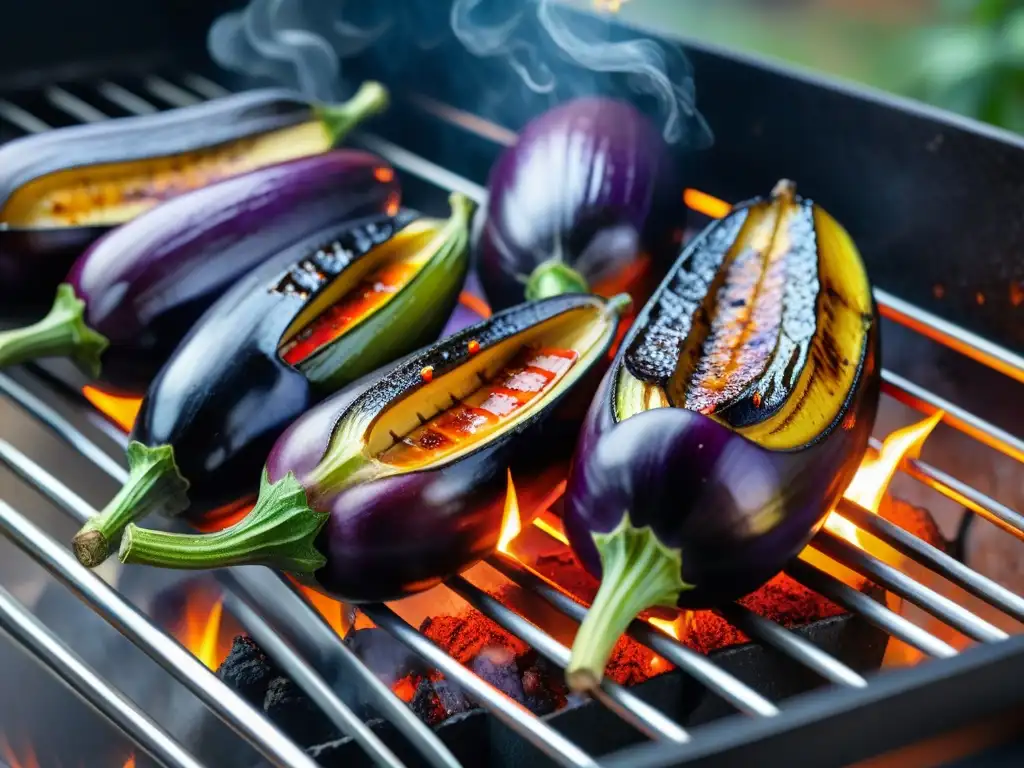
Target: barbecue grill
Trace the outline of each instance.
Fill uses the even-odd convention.
[[[826,529],[811,546],[930,616],[929,623],[913,622],[870,591],[858,590],[813,563],[795,562],[789,575],[847,609],[861,637],[895,637],[926,657],[911,667],[868,672],[833,634],[790,630],[736,605],[721,612],[787,675],[810,676],[813,690],[779,699],[760,689],[740,664],[695,652],[664,629],[637,620],[629,633],[677,669],[634,689],[608,682],[595,701],[540,718],[461,664],[388,605],[361,606],[362,615],[475,699],[479,708],[433,731],[361,660],[297,588],[264,568],[240,568],[209,575],[224,599],[224,609],[344,736],[338,743],[308,753],[166,632],[148,604],[136,607],[145,577],[139,569],[105,568],[97,575],[80,566],[66,547],[71,534],[127,475],[120,457],[126,434],[82,396],[83,381],[68,366],[41,363],[0,374],[0,532],[25,555],[0,555],[0,629],[138,747],[138,764],[197,767],[196,746],[120,690],[81,647],[82,634],[52,631],[32,610],[35,561],[212,713],[210,726],[253,747],[251,765],[519,765],[527,762],[572,766],[739,765],[846,765],[983,721],[999,725],[1024,701],[1019,681],[1024,673],[1024,598],[940,548],[849,501],[839,509],[849,521],[901,554],[912,567],[900,568]],[[960,433],[962,449],[1012,466],[1024,458],[1024,412],[1015,404],[1023,378],[1024,223],[1018,205],[1024,191],[1024,143],[1019,138],[943,113],[698,43],[661,39],[665,46],[683,46],[695,70],[701,111],[716,135],[712,148],[682,156],[692,200],[736,201],[770,188],[779,177],[794,178],[849,228],[865,257],[884,319],[884,395],[926,415],[941,410],[946,429]],[[100,24],[90,14],[58,45],[36,46],[55,15],[74,13],[75,3],[40,2],[22,10],[26,19],[0,29],[0,141],[60,126],[189,105],[259,83],[219,68],[205,55],[204,35],[223,3],[138,4],[116,0]],[[503,60],[478,60],[450,36],[406,54],[401,71],[374,47],[342,63],[345,82],[382,78],[395,94],[392,110],[353,141],[385,157],[402,175],[408,203],[428,213],[441,213],[452,189],[482,200],[488,167],[525,121],[550,105],[552,96],[520,89],[480,110],[489,78],[508,80]],[[979,483],[957,474],[959,457],[949,454],[942,463],[907,458],[899,470],[1009,536],[1024,540],[1024,516]],[[556,633],[510,609],[466,575],[443,586],[559,666],[569,652]],[[498,553],[488,565],[562,617],[578,621],[585,608],[512,557]],[[729,715],[696,725],[679,704],[680,692],[697,690],[728,706]],[[600,90],[633,98],[625,80],[613,74],[591,79]],[[107,756],[83,755],[77,765],[122,765]],[[613,40],[636,36],[639,31],[610,22]],[[399,0],[395,13],[413,12],[414,0]],[[997,727],[977,739],[1003,735]]]

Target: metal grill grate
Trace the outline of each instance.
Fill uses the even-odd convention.
[[[436,767],[459,764],[437,736],[343,644],[334,631],[289,583],[265,569],[243,568],[216,572],[227,596],[226,608],[343,733],[352,737],[379,765],[403,764],[334,692],[309,662],[313,654],[329,654],[329,664],[360,684],[374,708],[414,745],[425,761]],[[0,527],[5,535],[178,680],[270,762],[280,766],[315,766],[314,761],[179,645],[17,510],[0,500]],[[0,627],[163,766],[198,766],[183,747],[92,671],[7,593],[0,590]],[[545,722],[471,672],[383,604],[362,608],[372,621],[472,695],[477,702],[560,765],[595,766],[598,761]],[[121,114],[146,114],[162,108],[189,105],[229,92],[204,76],[190,74],[50,88],[32,97],[74,122],[94,122]],[[1004,641],[1008,634],[960,605],[842,539],[824,530],[811,545],[979,643]],[[1024,599],[904,530],[846,500],[840,510],[848,520],[910,558],[1015,619],[1024,621]],[[706,658],[653,626],[637,621],[628,630],[635,638],[743,713],[754,718],[776,718],[781,708]],[[951,645],[817,567],[798,560],[787,571],[798,580],[932,658],[958,655]],[[804,638],[736,604],[719,611],[724,618],[747,635],[798,662],[835,686],[871,690],[875,685]],[[875,293],[884,316],[1019,381],[1024,381],[1024,359],[879,290]],[[1024,441],[938,397],[894,373],[884,371],[884,393],[924,413],[943,410],[946,424],[1019,461],[1024,458]],[[30,390],[6,374],[0,374],[0,392],[117,482],[125,480],[126,470],[82,431]],[[906,460],[900,470],[1024,540],[1024,516],[921,460]],[[447,587],[557,665],[567,663],[569,650],[539,627],[521,617],[460,576]],[[597,695],[601,702],[652,741],[700,744],[701,733],[690,733],[626,689],[607,681]],[[355,141],[389,160],[396,168],[443,191],[458,190],[480,201],[485,189],[379,136],[362,134]],[[0,439],[0,461],[79,523],[95,511],[65,484],[10,443]],[[582,618],[586,608],[514,560],[499,554],[489,561],[497,571],[575,621]],[[0,135],[45,131],[51,126],[15,96],[0,102]],[[78,392],[68,387],[58,394],[79,409],[90,408]],[[418,104],[425,111],[445,110],[445,119],[460,119],[460,114],[432,101]],[[53,391],[53,379],[30,367],[35,386]],[[105,432],[124,443],[127,437],[106,425]],[[489,138],[504,143],[512,137],[502,132]]]

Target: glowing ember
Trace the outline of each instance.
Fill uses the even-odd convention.
[[[916,423],[892,432],[883,442],[881,449],[876,456],[866,455],[853,480],[844,494],[845,498],[877,514],[889,483],[904,458],[918,458],[924,442],[945,414],[941,410]],[[834,511],[826,521],[825,527],[832,532],[866,549],[865,540],[858,528]]]
[[[732,210],[732,206],[727,202],[719,199],[699,190],[693,189],[686,189],[684,192],[684,203],[691,209],[712,218],[723,218]]]
[[[508,554],[511,544],[522,530],[522,523],[515,489],[510,469],[508,470],[507,479],[507,491],[503,518],[497,546],[497,551]]]
[[[126,432],[130,431],[138,414],[141,404],[141,399],[132,397],[122,397],[109,394],[89,386],[85,386],[82,391],[86,399],[112,422]]]

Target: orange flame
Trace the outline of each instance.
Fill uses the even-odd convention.
[[[560,525],[555,522],[549,521],[541,516],[537,516],[533,521],[533,525],[561,543],[567,545],[569,542]]]
[[[340,637],[344,638],[352,628],[342,604],[311,588],[300,584],[299,589],[310,603]]]
[[[688,613],[680,613],[676,618],[671,621],[654,617],[648,617],[647,622],[656,628],[664,632],[677,640],[681,640],[686,633],[688,625]]]
[[[122,767],[123,768],[136,768],[136,764],[135,755],[131,754]]]
[[[865,456],[853,480],[843,496],[874,513],[878,512],[890,482],[904,458],[918,458],[925,441],[943,417],[944,412],[938,411],[929,417],[890,433],[883,442],[881,449],[876,456]],[[832,532],[866,549],[865,541],[858,528],[837,513],[832,511],[824,525]]]
[[[90,386],[84,386],[82,392],[86,399],[112,422],[126,432],[130,432],[138,413],[142,402],[140,398],[116,396],[102,391]]]
[[[510,545],[522,530],[522,524],[517,497],[511,471],[507,470],[507,491],[503,517],[497,547],[498,551],[510,555]]]
[[[41,768],[32,745],[26,745],[24,751],[19,755],[10,744],[5,736],[0,735],[0,758],[12,768]]]
[[[189,592],[186,601],[183,625],[177,635],[180,642],[201,662],[209,669],[216,670],[230,651],[230,646],[235,633],[231,631],[223,632],[221,626],[225,623],[223,613],[223,598],[206,589],[194,589]]]

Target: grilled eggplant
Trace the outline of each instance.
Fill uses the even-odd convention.
[[[603,581],[576,638],[567,677],[574,690],[597,686],[614,643],[637,614],[656,605],[704,608],[738,598],[766,582],[806,545],[853,477],[867,446],[880,392],[878,318],[865,268],[850,236],[825,210],[797,196],[791,183],[781,183],[770,197],[742,205],[694,239],[637,319],[599,390],[582,431],[566,493],[565,528],[574,551],[586,568]]]
[[[296,421],[274,446],[266,463],[259,499],[250,515],[224,532],[194,536],[148,531],[130,525],[122,538],[121,561],[180,568],[205,568],[259,562],[297,574],[328,594],[353,602],[395,599],[427,589],[486,555],[498,543],[508,472],[514,476],[526,514],[540,503],[564,472],[586,404],[617,333],[619,314],[630,305],[626,295],[609,300],[583,295],[565,295],[511,308],[413,355],[370,384],[342,392]]]
[[[155,510],[168,514],[186,513],[192,523],[244,502],[257,491],[258,471],[277,437],[296,418],[329,394],[436,339],[455,306],[468,268],[469,222],[474,205],[463,196],[452,195],[452,216],[446,221],[427,218],[410,211],[327,227],[283,252],[233,288],[198,323],[149,388],[136,421],[128,451],[130,475],[124,487],[100,515],[91,519],[75,537],[74,548],[81,562],[91,566],[102,562],[126,523]]]
[[[327,226],[398,208],[399,192],[393,169],[374,155],[349,150],[337,150],[260,169],[178,197],[106,235],[77,260],[58,294],[50,315],[28,327],[0,333],[0,366],[42,357],[69,356],[106,391],[140,396],[199,316],[234,283],[256,267],[299,240]]]
[[[0,148],[0,317],[18,317],[41,313],[74,260],[102,234],[176,195],[220,180],[291,159],[321,153],[338,144],[359,121],[386,108],[388,96],[379,83],[365,83],[349,102],[339,105],[315,105],[286,90],[255,90],[168,112],[59,129],[13,141]]]

